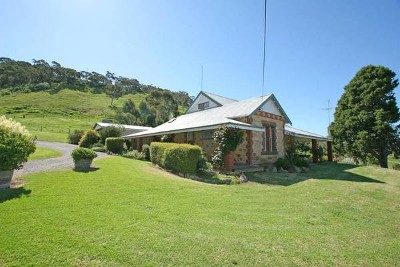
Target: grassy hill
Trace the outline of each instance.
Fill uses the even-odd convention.
[[[112,111],[109,106],[110,102],[110,98],[105,94],[98,94],[69,90],[62,90],[54,95],[48,92],[18,93],[14,93],[10,95],[0,96],[0,115],[5,115],[14,119],[20,122],[24,125],[40,140],[66,142],[68,132],[77,129],[88,129],[92,127],[94,123],[112,115]],[[125,100],[130,99],[137,105],[145,98],[146,94],[128,94],[114,101],[114,105],[121,108]]]

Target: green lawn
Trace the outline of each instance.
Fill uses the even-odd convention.
[[[400,261],[400,172],[369,166],[358,167],[340,164],[324,164],[313,166],[313,171],[305,174],[254,174],[251,178],[254,182],[238,185],[214,185],[197,182],[167,174],[153,167],[149,163],[117,157],[111,157],[94,162],[98,169],[86,173],[67,170],[30,175],[25,178],[27,183],[23,188],[0,191],[0,266],[234,266],[396,266]]]
[[[58,157],[62,155],[62,152],[52,149],[44,147],[37,146],[35,152],[29,156],[28,161],[44,159]]]

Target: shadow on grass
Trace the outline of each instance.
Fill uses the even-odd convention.
[[[348,171],[357,167],[357,165],[348,164],[330,163],[324,163],[320,164],[315,164],[311,166],[311,171],[306,173],[270,173],[264,172],[248,173],[247,176],[250,181],[262,184],[274,185],[289,186],[309,179],[332,180],[337,180],[358,182],[371,183],[384,183],[384,182],[367,177],[352,173],[353,172]]]
[[[100,169],[100,168],[95,167],[91,167],[87,169],[75,169],[74,167],[73,171],[75,172],[79,172],[84,173],[94,172]]]
[[[20,188],[14,188],[0,189],[0,203],[2,203],[6,201],[18,198],[22,197],[20,196],[28,195],[32,192],[31,191],[29,188],[28,190],[22,187],[18,187]]]

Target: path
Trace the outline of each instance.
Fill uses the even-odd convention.
[[[66,169],[72,169],[74,166],[73,160],[71,156],[72,151],[78,146],[70,144],[54,142],[36,141],[37,146],[44,147],[60,151],[64,154],[59,157],[46,159],[29,161],[23,164],[23,168],[19,170],[14,171],[13,178],[19,177],[28,174],[34,173],[51,170]],[[94,160],[105,157],[108,155],[105,153],[101,153],[97,152],[98,157]]]

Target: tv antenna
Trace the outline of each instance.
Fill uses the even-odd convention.
[[[328,127],[330,126],[331,122],[331,117],[330,113],[331,113],[330,111],[334,108],[330,106],[330,101],[328,98],[328,104],[327,108],[323,108],[322,110],[328,111],[328,120],[329,122]]]
[[[203,65],[201,65],[201,91],[203,91]]]

